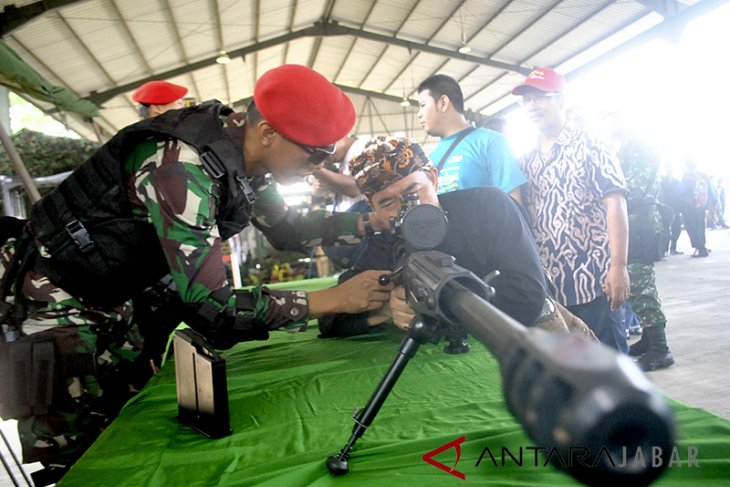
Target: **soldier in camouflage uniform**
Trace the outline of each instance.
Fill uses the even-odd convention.
[[[206,165],[205,152],[174,137],[143,131],[142,142],[125,150],[125,132],[150,121],[143,121],[122,131],[53,192],[36,205],[22,237],[9,239],[2,248],[0,266],[6,298],[3,306],[5,341],[53,337],[64,387],[55,391],[47,413],[19,416],[19,430],[25,462],[40,461],[48,468],[34,480],[39,484],[54,482],[81,455],[126,401],[154,373],[145,350],[145,338],[131,318],[130,299],[169,272],[181,303],[180,318],[205,336],[216,348],[227,348],[242,340],[267,339],[269,330],[302,328],[308,319],[334,312],[358,312],[377,309],[388,299],[391,286],[381,286],[377,280],[383,271],[374,271],[331,289],[307,293],[275,291],[259,285],[250,291],[233,290],[227,280],[221,252],[221,241],[238,232],[250,221],[267,235],[275,247],[298,250],[319,243],[357,242],[366,229],[359,214],[336,215],[311,211],[305,218],[288,209],[269,177],[284,183],[303,179],[332,152],[329,147],[353,127],[354,109],[348,97],[318,73],[301,66],[286,65],[267,72],[256,84],[253,101],[246,114],[232,114],[225,120],[203,114],[235,151],[231,158],[239,167],[224,164],[220,172]],[[129,241],[130,254],[147,261],[135,262],[122,252],[116,256],[122,263],[100,262],[115,270],[118,282],[106,281],[103,271],[95,282],[81,282],[72,274],[86,272],[86,262],[73,262],[58,274],[60,256],[43,237],[50,217],[65,216],[67,199],[90,199],[84,203],[98,218],[100,201],[111,193],[119,196],[128,213],[109,217],[108,223],[133,221],[130,232],[114,232],[112,246],[118,252]],[[58,234],[69,235],[89,261],[106,247],[100,244],[105,227],[76,215]],[[119,171],[121,184],[97,198],[87,196],[94,185],[78,185],[96,174],[88,167]],[[251,188],[257,197],[234,207],[229,219],[222,218],[235,194],[225,180],[239,188]],[[196,108],[171,111],[154,119],[183,119]],[[135,283],[135,276],[148,276],[146,281]],[[166,337],[170,329],[152,331]],[[148,272],[161,264],[159,272]]]
[[[661,303],[656,285],[654,262],[660,260],[663,252],[660,248],[659,235],[664,229],[657,206],[659,189],[659,157],[650,147],[635,138],[629,137],[626,131],[626,124],[618,114],[610,114],[605,120],[612,137],[617,145],[617,152],[628,188],[627,207],[629,218],[629,235],[628,268],[630,279],[630,299],[633,310],[640,320],[643,330],[641,340],[630,347],[629,355],[639,356],[638,363],[645,372],[665,368],[674,364],[674,359],[667,345],[665,332],[666,318],[661,308]]]

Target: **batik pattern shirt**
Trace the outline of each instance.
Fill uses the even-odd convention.
[[[532,221],[533,229],[542,262],[556,288],[556,297],[561,304],[569,306],[591,302],[604,293],[602,288],[610,263],[610,252],[607,228],[607,212],[602,199],[614,192],[626,193],[626,185],[619,161],[607,145],[583,131],[565,126],[548,156],[543,155],[537,148],[522,158],[522,168],[528,179],[525,202]]]

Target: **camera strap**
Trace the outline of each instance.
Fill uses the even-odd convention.
[[[436,167],[439,173],[448,158],[456,147],[465,137],[476,129],[475,127],[471,126],[465,129],[458,135],[444,155],[442,157]]]

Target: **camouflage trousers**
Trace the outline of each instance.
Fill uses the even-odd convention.
[[[630,281],[630,298],[632,309],[639,319],[642,326],[646,328],[651,327],[659,327],[664,328],[666,325],[666,318],[661,308],[661,303],[656,285],[656,277],[653,264],[633,263],[628,265],[628,270]]]
[[[13,288],[7,302],[13,302],[18,292],[23,294],[28,312],[22,323],[22,334],[34,339],[45,336],[52,337],[56,347],[58,364],[55,368],[63,377],[56,377],[56,384],[61,384],[61,391],[54,391],[48,414],[18,418],[18,431],[22,447],[24,463],[37,462],[59,469],[69,467],[91,444],[131,396],[152,375],[152,371],[144,371],[138,361],[142,348],[142,339],[136,326],[131,323],[131,308],[125,305],[112,309],[91,309],[31,269],[18,284],[22,289]],[[0,250],[0,276],[5,274],[15,250],[12,238]]]

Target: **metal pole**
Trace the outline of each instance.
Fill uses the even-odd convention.
[[[4,432],[0,428],[0,434],[16,465],[21,472],[23,477],[27,483],[28,486],[32,486],[33,483],[24,470],[20,461],[13,450]],[[3,463],[6,463],[3,458]],[[13,476],[13,482],[15,479]],[[6,467],[7,470],[7,464]]]

